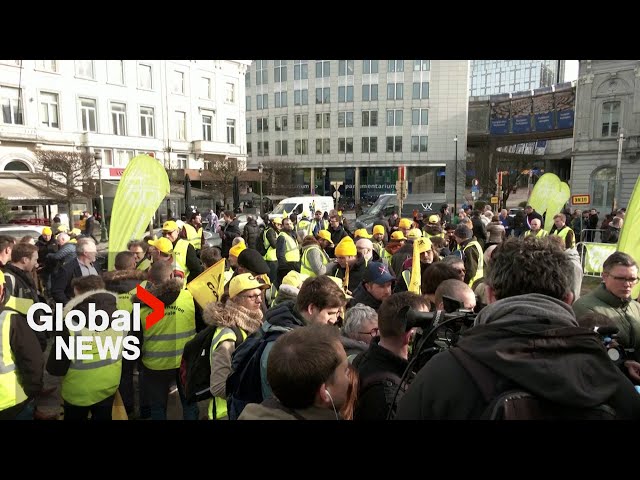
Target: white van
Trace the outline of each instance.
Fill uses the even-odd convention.
[[[314,213],[317,209],[323,212],[328,212],[335,208],[333,198],[329,196],[305,196],[303,197],[290,197],[282,200],[269,215],[269,220],[278,217],[282,218],[282,217],[285,212],[289,215],[294,212],[298,215],[298,220],[302,217],[302,213],[306,212],[310,214],[309,219],[313,218]]]

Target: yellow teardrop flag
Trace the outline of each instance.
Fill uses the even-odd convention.
[[[636,262],[640,262],[640,177],[636,183],[628,204],[622,229],[620,235],[617,250],[628,254],[633,257]],[[632,298],[636,299],[640,293],[640,282],[632,289]]]
[[[414,241],[413,247],[412,268],[410,282],[408,287],[408,291],[421,295],[421,276],[420,253],[426,243],[424,238],[419,238]]]
[[[567,184],[561,181],[559,177],[552,173],[546,173],[539,178],[534,187],[529,198],[528,202],[538,213],[542,214],[546,213],[544,229],[549,232],[553,225],[553,216],[557,213],[561,212],[565,204],[570,199],[570,190]]]
[[[225,259],[222,259],[218,262],[210,267],[189,283],[187,284],[187,288],[199,305],[204,309],[209,303],[218,301],[224,292],[224,275]]]
[[[285,209],[283,212],[283,214],[282,219],[284,220],[288,218],[288,215]]]

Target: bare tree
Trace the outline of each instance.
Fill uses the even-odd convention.
[[[295,174],[296,170],[300,168],[300,164],[295,162],[274,160],[268,160],[263,162],[264,169],[266,190],[267,194],[280,195],[292,195],[305,193],[302,185],[296,182]],[[306,193],[309,194],[308,190]]]
[[[0,223],[8,223],[11,219],[13,216],[13,214],[11,210],[11,207],[6,199],[2,197],[0,197]]]
[[[80,199],[84,201],[89,197],[95,196],[95,184],[90,180],[97,168],[93,156],[84,152],[63,152],[43,150],[37,150],[36,155],[36,163],[42,173],[46,176],[48,185],[53,194],[63,189],[63,197],[59,200],[66,200],[69,214],[71,216],[73,202]]]
[[[209,174],[205,177],[207,182],[211,182],[214,190],[218,192],[222,197],[226,209],[227,199],[232,196],[233,188],[233,179],[238,175],[241,170],[241,166],[238,161],[238,159],[233,158],[230,158],[209,163]]]

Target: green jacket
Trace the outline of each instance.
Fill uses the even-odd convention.
[[[634,300],[626,301],[615,296],[606,289],[603,282],[599,287],[581,298],[573,304],[573,309],[578,320],[583,315],[592,312],[598,313],[604,315],[614,321],[619,330],[619,342],[626,348],[635,348],[637,353],[634,356],[636,360],[640,357],[640,303]]]

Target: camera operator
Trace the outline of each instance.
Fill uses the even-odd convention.
[[[581,410],[606,403],[616,411],[617,418],[640,418],[640,398],[633,386],[609,359],[597,335],[579,328],[571,307],[572,297],[568,275],[571,270],[568,259],[560,249],[546,239],[528,237],[524,239],[509,238],[497,247],[486,280],[489,303],[476,317],[475,326],[463,332],[456,347],[458,352],[490,370],[495,376],[495,396],[513,388],[527,391],[534,396],[570,410]],[[437,354],[420,370],[399,404],[396,419],[480,419],[493,399],[487,399],[467,370],[449,349]]]
[[[450,279],[442,282],[437,288],[435,294],[435,302],[437,310],[443,310],[449,313],[460,308],[467,310],[474,310],[476,303],[476,297],[472,289],[462,281],[454,279]],[[451,310],[446,307],[445,303],[446,299],[453,300],[459,304],[456,309]]]

